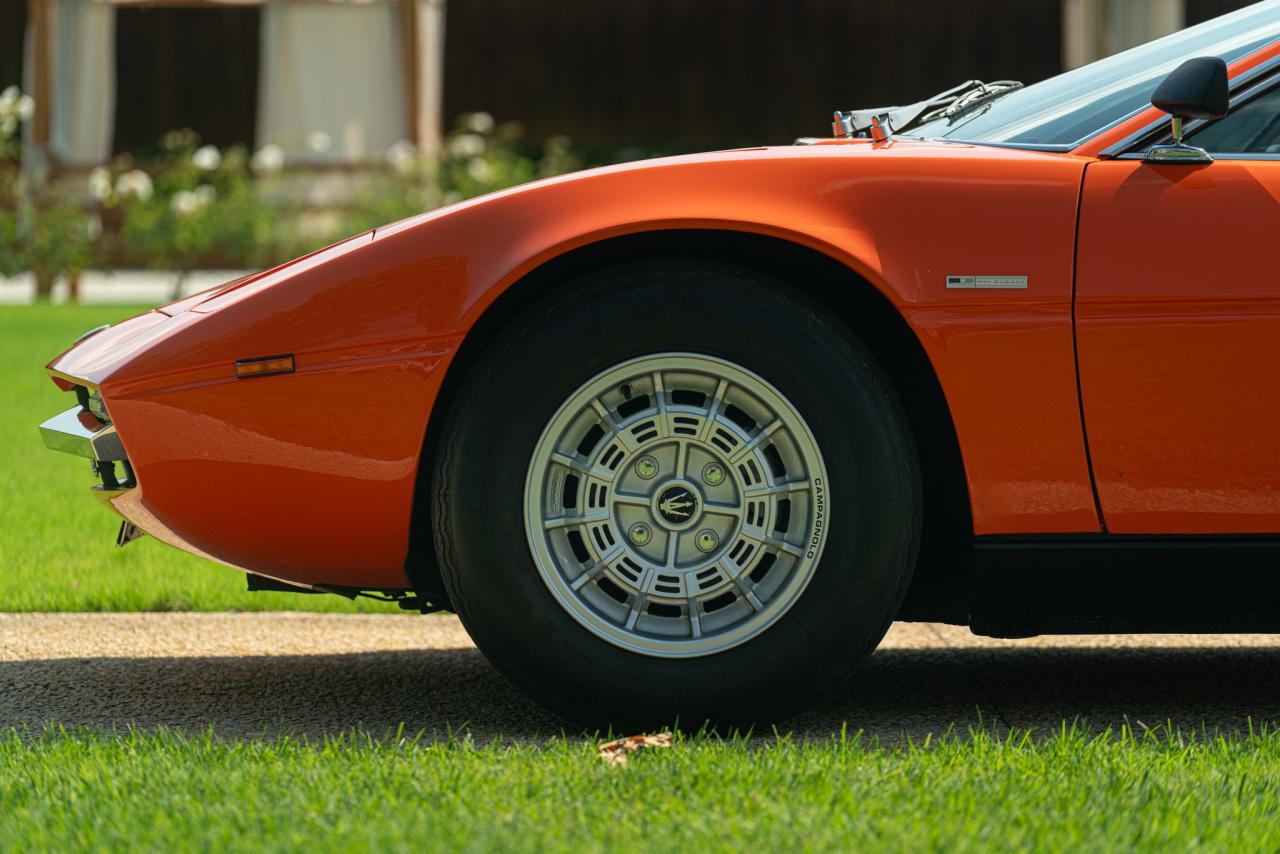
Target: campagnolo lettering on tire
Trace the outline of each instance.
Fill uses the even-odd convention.
[[[568,393],[541,435],[530,462],[525,485],[525,531],[540,576],[564,610],[584,628],[614,645],[655,657],[684,657],[713,654],[746,643],[769,629],[800,598],[818,567],[829,523],[826,472],[819,446],[793,401],[764,378],[731,361],[693,353],[662,353],[628,360],[598,373]]]

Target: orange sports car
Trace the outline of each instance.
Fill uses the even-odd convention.
[[[384,595],[413,610],[455,610],[483,653],[512,680],[552,710],[587,723],[762,722],[785,717],[849,675],[896,619],[947,621],[996,637],[1084,631],[1278,630],[1280,622],[1280,272],[1280,3],[1267,1],[1034,85],[968,82],[918,104],[836,113],[832,138],[626,164],[532,183],[373,230],[297,260],[89,333],[47,367],[77,404],[41,427],[48,446],[93,459],[97,496],[124,517],[118,542],[146,535],[248,572],[249,587]]]

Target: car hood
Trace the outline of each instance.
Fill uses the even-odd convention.
[[[688,169],[695,170],[717,165],[755,161],[772,162],[791,160],[799,161],[836,156],[853,158],[860,161],[873,160],[892,151],[892,156],[915,154],[927,156],[945,156],[974,148],[969,144],[905,139],[876,143],[863,139],[836,139],[809,140],[804,145],[755,147],[655,158],[589,169],[522,184],[415,215],[349,238],[271,269],[239,278],[162,306],[157,311],[169,316],[177,316],[186,312],[206,313],[242,296],[291,277],[373,242],[443,219],[457,216],[473,208],[497,204],[523,196],[533,196],[556,187],[642,175],[647,172]]]
[[[403,219],[374,229],[374,239],[378,240],[441,218],[517,196],[535,193],[561,185],[590,182],[632,174],[686,168],[694,169],[719,164],[752,161],[802,160],[813,157],[830,156],[836,148],[851,155],[865,154],[877,149],[892,147],[937,150],[961,147],[956,143],[910,140],[898,140],[888,143],[875,143],[867,139],[833,139],[821,139],[813,143],[783,146],[761,146],[652,158],[587,169],[530,182],[469,199]]]
[[[335,256],[359,247],[371,241],[374,233],[370,231],[343,240],[265,271],[250,274],[213,287],[159,307],[156,311],[172,317],[190,310],[199,310],[199,307],[218,297],[255,283],[269,283],[321,264]]]

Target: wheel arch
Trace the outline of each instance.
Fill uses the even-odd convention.
[[[469,373],[489,345],[520,315],[553,292],[593,272],[626,263],[653,259],[713,261],[745,267],[788,283],[829,311],[867,344],[888,373],[907,410],[920,457],[925,499],[924,528],[915,576],[899,617],[967,624],[971,586],[971,548],[973,528],[967,482],[955,427],[936,372],[909,323],[878,288],[847,264],[816,249],[780,237],[750,232],[699,228],[673,229],[610,237],[569,250],[526,272],[486,307],[466,335],[451,362],[434,405],[433,415],[448,411]],[[431,466],[419,464],[405,570],[418,593],[434,602],[447,603],[436,559],[430,500]],[[438,449],[444,418],[429,417],[421,460],[431,460]]]

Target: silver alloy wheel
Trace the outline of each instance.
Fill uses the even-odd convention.
[[[720,652],[758,636],[791,607],[803,592],[819,562],[829,526],[826,471],[816,441],[799,413],[780,391],[754,373],[717,357],[686,353],[666,353],[632,359],[602,372],[578,388],[557,410],[536,445],[525,480],[525,531],[541,577],[562,606],[582,625],[605,640],[633,651],[660,657],[690,657]]]

